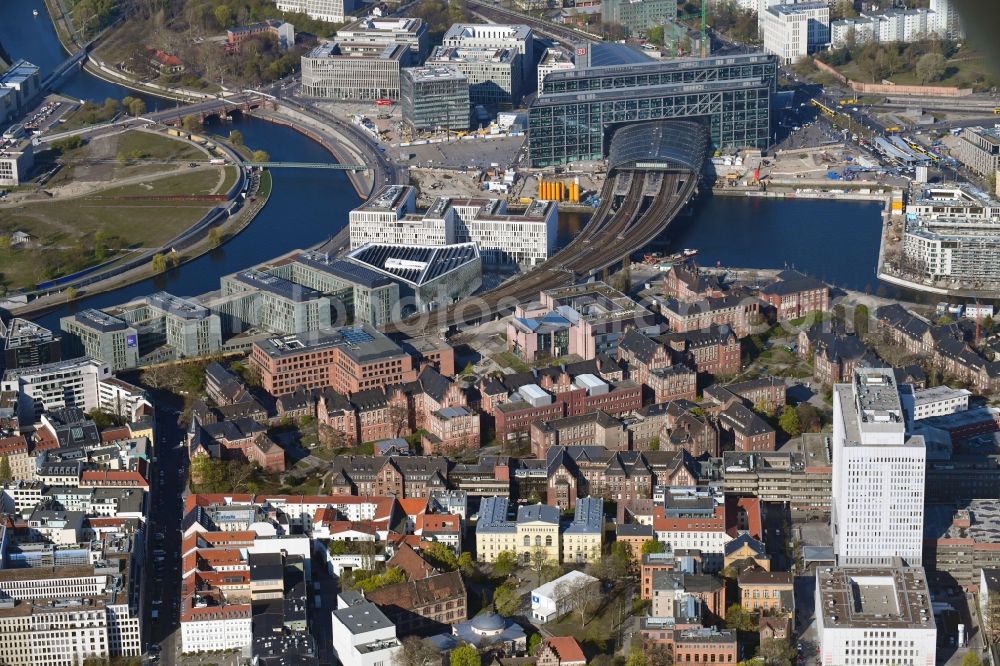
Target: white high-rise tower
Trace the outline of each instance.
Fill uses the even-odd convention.
[[[893,372],[890,368],[860,368],[855,370],[852,383],[835,385],[833,393],[833,512],[832,521],[834,552],[840,566],[891,565],[897,556],[912,566],[921,566],[926,452],[923,436],[907,436],[906,422]]]

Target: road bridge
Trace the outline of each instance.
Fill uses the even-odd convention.
[[[709,130],[702,122],[661,120],[627,125],[611,131],[609,159],[609,175],[602,192],[601,204],[585,227],[571,242],[542,264],[486,293],[465,299],[438,311],[415,316],[390,328],[408,333],[433,332],[487,320],[494,316],[507,314],[519,303],[535,298],[540,291],[592,280],[606,269],[626,261],[662,233],[694,195],[709,144]]]

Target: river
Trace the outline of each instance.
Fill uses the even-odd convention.
[[[193,261],[155,277],[122,288],[88,297],[52,310],[35,319],[47,327],[58,329],[59,317],[80,309],[113,305],[162,289],[183,297],[218,289],[220,277],[294,249],[311,246],[334,235],[347,223],[348,213],[361,202],[343,171],[316,169],[272,169],[272,192],[268,203],[245,230],[221,247]],[[41,0],[26,2],[0,2],[0,43],[14,59],[23,58],[39,65],[43,76],[66,58]],[[232,128],[240,128],[248,147],[266,150],[273,160],[309,163],[329,163],[335,161],[325,149],[294,130],[251,118],[209,126],[210,130],[225,132]],[[101,101],[107,97],[121,98],[134,92],[81,71],[66,76],[57,87],[58,92],[81,99]],[[154,104],[173,105],[172,101],[144,96],[150,109]],[[39,9],[39,17],[32,17],[31,8]]]
[[[793,266],[843,287],[887,294],[896,293],[878,282],[874,276],[881,224],[880,204],[851,202],[755,199],[705,196],[695,204],[694,215],[676,220],[667,234],[671,250],[687,247],[699,249],[702,264],[767,268]],[[273,190],[269,202],[247,229],[222,247],[162,275],[62,306],[36,319],[45,326],[58,329],[58,318],[79,309],[110,306],[162,289],[185,297],[217,289],[220,277],[297,248],[311,246],[337,233],[347,222],[348,212],[361,202],[342,171],[275,168],[272,172]],[[13,59],[23,58],[41,66],[43,76],[66,58],[41,0],[0,2],[0,42]],[[240,129],[249,147],[266,150],[275,161],[332,162],[332,158],[323,148],[291,129],[248,118],[231,125]],[[56,89],[66,95],[101,102],[107,97],[121,98],[134,92],[81,71],[66,76]],[[586,215],[561,215],[559,236],[562,243],[575,234]],[[175,102],[144,96],[150,108],[170,106]],[[230,124],[209,128],[228,132]],[[33,8],[39,11],[37,18],[30,15]]]

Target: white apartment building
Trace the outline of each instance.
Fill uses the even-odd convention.
[[[914,421],[936,416],[940,416],[968,410],[971,392],[965,389],[956,389],[944,385],[936,387],[901,391],[901,399],[903,407],[908,417]]]
[[[832,478],[833,510],[832,521],[834,552],[840,565],[849,566],[891,565],[897,557],[914,566],[921,565],[923,527],[926,450],[923,436],[908,436],[900,395],[892,370],[885,368],[857,368],[850,384],[836,384],[833,393],[833,471]]]
[[[539,95],[544,94],[544,80],[547,75],[556,71],[563,71],[575,69],[575,65],[569,53],[558,47],[546,48],[538,65],[537,80],[537,91]]]
[[[534,61],[533,50],[533,33],[530,27],[522,24],[453,24],[442,38],[442,47],[503,50],[509,50],[521,55],[520,62],[523,69],[521,84],[527,87],[534,73],[532,69]]]
[[[211,613],[198,614],[199,608],[195,607],[196,620],[181,621],[182,651],[186,654],[219,650],[241,650],[252,643],[252,637],[250,603],[229,606],[220,609],[216,608],[208,609]]]
[[[389,666],[395,663],[402,650],[402,646],[396,635],[396,627],[375,604],[361,599],[352,599],[355,603],[337,609],[332,612],[331,632],[331,645],[339,661],[342,666]],[[340,602],[347,595],[341,595]]]
[[[821,663],[842,666],[925,666],[936,662],[936,627],[926,578],[922,567],[855,568],[818,568],[815,601]]]
[[[764,50],[777,55],[782,63],[790,64],[826,45],[830,40],[829,4],[825,2],[807,2],[795,4],[781,4],[770,7],[759,15],[759,24]]]
[[[437,199],[424,214],[415,213],[415,194],[413,188],[406,186],[386,186],[349,214],[351,250],[370,244],[425,245],[448,245],[462,243],[476,243],[484,263],[496,265],[513,264],[532,266],[545,260],[556,250],[558,206],[553,202],[535,201],[521,214],[509,214],[504,200],[479,198],[461,199],[444,197]]]
[[[0,391],[18,392],[17,410],[20,421],[29,423],[37,421],[42,413],[63,407],[81,407],[85,412],[100,407],[99,383],[112,377],[110,365],[88,357],[81,357],[38,366],[8,370],[0,383]]]
[[[849,36],[853,31],[855,43],[862,44],[872,41],[887,42],[909,42],[930,38],[961,39],[963,34],[957,11],[948,0],[932,0],[929,9],[892,9],[863,15],[858,18],[837,20],[830,24],[830,41],[833,48],[841,47],[847,43]]]
[[[281,11],[303,13],[313,19],[335,23],[344,22],[346,17],[358,6],[355,0],[276,0],[276,8]]]

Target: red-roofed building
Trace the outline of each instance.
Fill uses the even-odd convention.
[[[414,530],[414,534],[421,537],[423,542],[437,542],[445,544],[454,551],[456,555],[461,554],[461,520],[458,515],[448,514],[422,514],[417,516]]]
[[[139,472],[114,470],[88,470],[82,472],[79,484],[80,487],[111,488],[140,488],[144,490],[150,489],[148,483]]]
[[[100,435],[102,443],[108,443],[115,442],[132,438],[131,430],[126,426],[122,426],[118,427],[113,427],[101,431]]]
[[[386,564],[387,568],[398,567],[403,571],[408,580],[415,580],[424,578],[440,573],[437,569],[421,556],[408,544],[404,542],[397,547],[394,555],[390,558]]]
[[[536,662],[537,666],[586,666],[586,658],[579,644],[573,637],[565,636],[545,638],[538,653]]]
[[[759,541],[763,541],[763,529],[761,499],[754,497],[750,497],[727,495],[725,500],[726,522],[726,532],[730,537],[735,538],[741,533],[747,533],[753,538]]]

